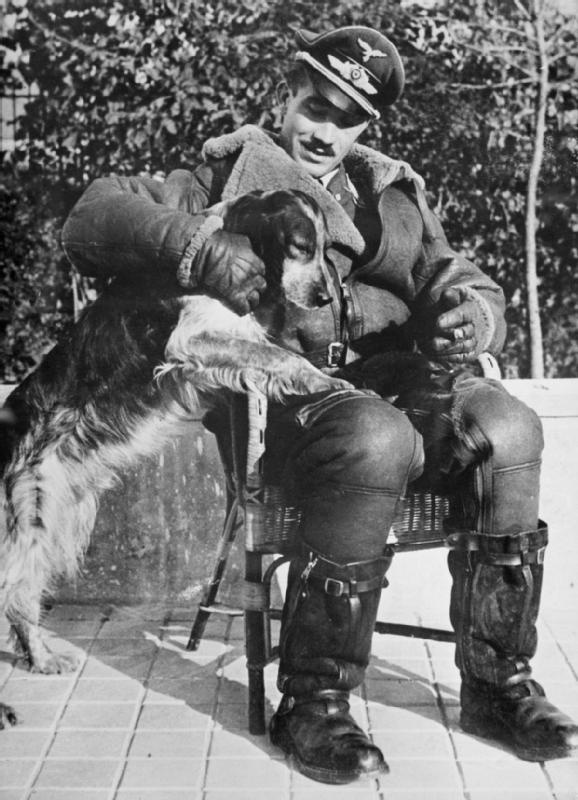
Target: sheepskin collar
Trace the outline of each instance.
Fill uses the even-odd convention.
[[[364,243],[360,233],[344,210],[327,190],[294,162],[292,158],[276,143],[274,136],[253,125],[246,125],[232,133],[210,139],[204,144],[203,157],[216,159],[239,154],[224,188],[222,199],[229,200],[253,190],[298,189],[307,193],[317,201],[325,213],[328,221],[329,234],[333,242],[350,249],[358,255],[364,251]],[[377,194],[381,193],[386,187],[401,179],[411,179],[423,189],[423,180],[406,162],[394,160],[366,146],[355,144],[345,160],[344,165],[353,182],[365,183]]]

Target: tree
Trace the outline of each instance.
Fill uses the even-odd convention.
[[[576,65],[578,61],[578,42],[576,18],[566,18],[556,11],[550,0],[528,0],[526,5],[520,0],[509,0],[509,2],[475,2],[475,20],[466,26],[461,19],[459,37],[464,47],[477,54],[489,67],[494,76],[483,83],[463,85],[468,90],[481,89],[494,93],[496,103],[509,113],[508,135],[518,137],[518,154],[529,148],[529,161],[523,166],[526,171],[525,214],[525,270],[531,377],[544,377],[544,355],[539,293],[540,280],[537,263],[537,240],[540,183],[549,118],[555,120],[576,105],[578,98],[578,84],[576,80]],[[499,113],[494,121],[497,139],[503,138],[503,115]]]
[[[536,70],[536,55],[529,47],[530,26],[513,0],[466,0],[461,4],[441,3],[425,10],[397,0],[301,0],[289,4],[283,0],[216,0],[208,4],[195,0],[15,0],[4,20],[2,75],[7,86],[36,84],[38,91],[18,123],[18,146],[2,163],[2,180],[13,220],[4,251],[0,310],[19,308],[4,344],[9,376],[18,378],[30,369],[72,314],[71,275],[58,247],[58,231],[63,218],[89,180],[107,172],[164,174],[169,169],[198,162],[201,145],[208,137],[231,130],[246,121],[276,126],[280,118],[273,91],[293,44],[293,26],[322,30],[340,25],[363,24],[379,28],[398,44],[406,65],[407,83],[403,99],[366,133],[365,142],[411,163],[425,177],[430,199],[454,247],[475,260],[504,287],[508,299],[509,339],[501,364],[510,377],[530,375],[528,306],[525,301],[524,218],[535,120],[536,80],[521,70]],[[544,11],[545,42],[552,41],[543,161],[537,185],[536,259],[543,318],[546,374],[578,375],[578,306],[573,265],[578,261],[578,224],[576,164],[576,59],[569,55],[576,37],[570,25],[565,28]],[[43,278],[32,265],[51,264],[59,289],[53,293],[55,315],[49,328],[37,325]],[[15,196],[19,185],[27,203]],[[35,220],[51,221],[35,229]]]

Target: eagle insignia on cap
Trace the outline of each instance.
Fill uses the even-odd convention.
[[[342,61],[329,53],[328,60],[331,65],[343,78],[351,83],[357,88],[371,95],[377,93],[377,89],[371,85],[366,69],[352,61]]]
[[[357,41],[362,51],[362,60],[365,64],[371,57],[380,58],[387,58],[388,54],[384,52],[377,49],[373,49],[364,39],[358,38]]]

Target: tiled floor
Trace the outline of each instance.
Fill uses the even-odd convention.
[[[0,732],[0,800],[228,800],[308,800],[328,797],[363,800],[578,800],[578,760],[560,760],[542,764],[523,763],[499,747],[463,734],[458,726],[458,684],[451,645],[378,635],[366,681],[354,702],[355,715],[383,749],[392,771],[380,780],[340,787],[325,786],[304,778],[290,767],[265,737],[251,737],[246,730],[246,682],[241,618],[212,619],[207,638],[195,654],[185,651],[191,611],[57,606],[50,612],[45,623],[55,649],[77,653],[81,666],[77,673],[60,676],[39,676],[24,671],[5,645],[0,653],[0,698],[17,707],[19,726]],[[572,609],[544,613],[535,674],[548,685],[550,698],[578,717],[578,629]],[[275,665],[269,666],[267,678],[268,714],[276,704]]]

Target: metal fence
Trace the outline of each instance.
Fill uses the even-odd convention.
[[[36,86],[31,86],[24,90],[3,93],[0,97],[0,152],[10,152],[14,150],[16,145],[16,120],[25,114],[26,104],[38,94],[38,90]]]

